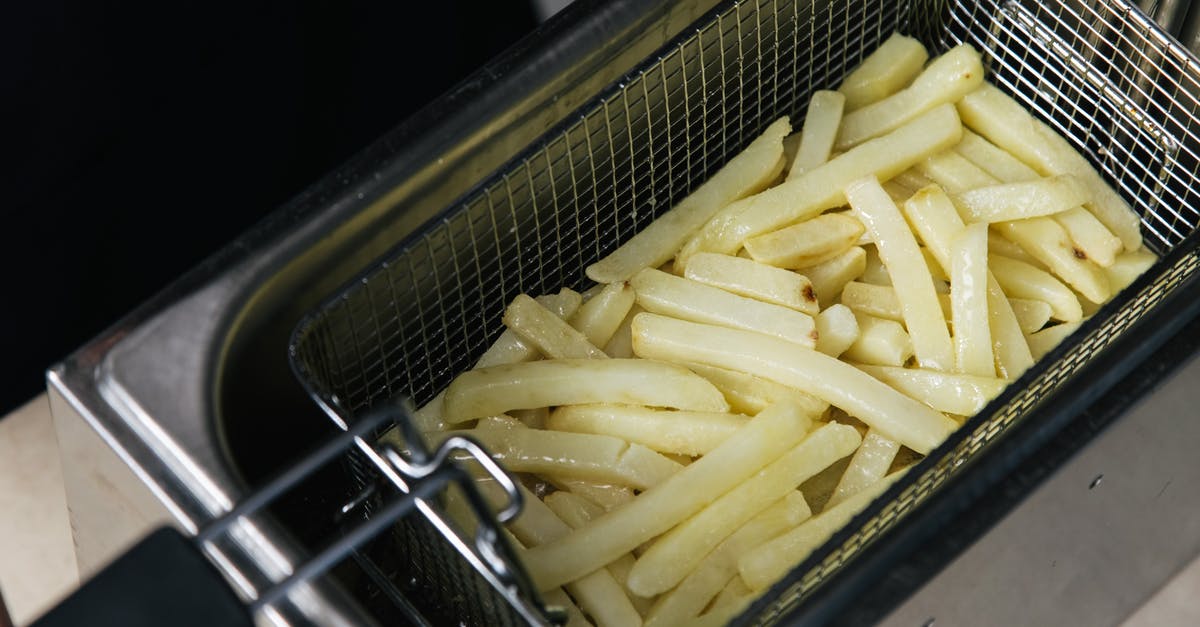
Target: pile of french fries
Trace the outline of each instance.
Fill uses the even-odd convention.
[[[780,118],[701,187],[605,258],[587,268],[593,289],[514,299],[502,318],[506,330],[483,356],[415,417],[432,441],[463,432],[477,439],[523,481],[525,512],[507,527],[536,583],[551,603],[567,608],[572,624],[625,625],[723,624],[785,574],[986,403],[1156,260],[1141,244],[1138,217],[1067,142],[986,81],[978,52],[963,44],[934,59],[912,38],[894,34],[835,90],[815,93],[799,134]],[[461,498],[451,492],[445,506],[464,526],[472,524]],[[480,474],[478,488],[495,499],[501,489]]]

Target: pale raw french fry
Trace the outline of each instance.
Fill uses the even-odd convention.
[[[857,341],[860,333],[857,320],[850,308],[842,304],[835,304],[827,308],[815,317],[816,328],[818,333],[817,350],[832,357],[838,357]]]
[[[705,380],[683,367],[644,359],[605,359],[601,360],[548,360],[496,366],[462,373],[448,386],[444,403],[444,419],[451,423],[502,414],[510,410],[565,405],[611,402],[703,411],[728,411],[728,405],[719,391]]]
[[[1054,318],[1068,322],[1079,321],[1082,317],[1082,309],[1076,295],[1065,285],[1053,276],[1030,265],[998,255],[989,255],[989,266],[995,277],[1006,294],[1010,297],[1044,301],[1051,306]]]
[[[1120,254],[1111,266],[1105,269],[1106,274],[1114,293],[1126,288],[1139,276],[1150,268],[1157,260],[1157,256],[1145,248]]]
[[[547,495],[544,501],[545,505],[573,530],[583,527],[593,519],[603,515],[604,509],[579,496],[566,492],[560,491]],[[635,562],[635,558],[630,552],[607,564],[607,569],[617,583],[626,591],[626,595],[638,614],[644,616],[652,604],[652,599],[630,593],[626,584],[629,573]]]
[[[1003,236],[992,227],[989,231],[989,252],[1024,262],[1044,270],[1048,270],[1043,263],[1025,251],[1025,249]]]
[[[783,268],[801,268],[823,263],[841,254],[857,243],[860,235],[864,233],[864,226],[858,219],[842,214],[833,213],[821,215],[779,230],[747,239],[743,245],[755,261]]]
[[[762,334],[682,321],[646,313],[636,317],[633,327],[635,353],[645,358],[689,363],[696,362],[749,373],[800,389],[833,405],[916,451],[925,454],[944,439],[957,426],[952,420],[891,388],[850,365],[810,349],[785,344]]]
[[[845,110],[853,110],[883,99],[903,89],[920,74],[928,58],[928,52],[918,40],[894,32],[870,55],[856,68],[847,75],[838,89],[845,97]]]
[[[567,491],[584,498],[606,510],[612,509],[630,501],[635,497],[633,490],[626,486],[615,485],[575,479],[568,479],[551,476],[547,478],[557,489]]]
[[[825,508],[831,508],[874,484],[884,477],[900,449],[900,444],[881,435],[873,430],[868,431],[839,481],[832,496],[825,504]]]
[[[896,289],[916,358],[922,367],[950,371],[954,366],[954,351],[932,279],[912,233],[898,209],[872,176],[851,183],[845,190],[849,202],[869,230]]]
[[[685,278],[739,295],[803,312],[811,316],[819,312],[817,296],[808,278],[795,272],[759,263],[749,259],[711,253],[699,253],[693,257],[686,270]]]
[[[704,454],[716,447],[747,421],[747,416],[727,413],[672,411],[638,406],[605,404],[607,405],[581,405],[561,407],[553,412],[547,426],[552,430],[608,435],[645,446],[658,452],[696,456]]]
[[[798,151],[803,138],[801,132],[796,132],[782,139],[783,147],[783,154],[785,165],[785,176],[790,166],[793,162]]]
[[[880,365],[903,366],[914,354],[911,339],[900,323],[857,312],[854,313],[859,331],[858,339],[840,355],[851,361]]]
[[[850,182],[868,175],[874,175],[880,180],[886,180],[929,156],[953,146],[961,137],[961,126],[953,107],[947,104],[937,107],[886,135],[868,141],[793,180],[732,204],[718,213],[684,246],[676,260],[676,268],[684,267],[692,254],[705,251],[734,254],[746,239],[798,222],[845,204],[844,188]]]
[[[589,342],[587,337],[527,295],[521,294],[514,298],[503,316],[503,322],[508,329],[513,331],[526,343],[534,347],[545,356],[555,359],[607,359],[607,354]]]
[[[643,490],[659,484],[682,469],[679,464],[641,445],[629,443],[616,437],[583,433],[572,433],[526,428],[478,429],[467,431],[449,431],[433,435],[435,440],[452,435],[465,435],[478,440],[509,472],[532,472],[546,475],[627,486]]]
[[[983,222],[965,226],[951,243],[951,284],[952,316],[957,367],[956,372],[985,377],[994,377],[996,373],[988,318],[989,314],[987,295],[988,269],[987,226]]]
[[[953,374],[921,369],[855,364],[859,369],[905,394],[939,411],[966,416],[974,415],[1007,385],[1007,381],[990,376],[985,377],[963,374]]]
[[[517,334],[510,330],[506,330],[476,362],[475,368],[484,368],[499,365],[517,363],[534,359],[540,355],[535,348],[523,342]],[[561,318],[568,318],[576,312],[582,303],[582,296],[578,293],[565,288],[555,295],[541,296],[534,299]]]
[[[839,92],[818,90],[811,97],[803,125],[802,138],[786,179],[791,180],[827,162],[841,122],[845,96]]]
[[[817,296],[818,302],[822,307],[827,307],[833,303],[842,290],[845,284],[860,277],[865,271],[867,258],[866,251],[860,247],[853,247],[840,255],[823,263],[799,269],[798,272],[809,279]]]
[[[645,310],[639,306],[635,302],[626,316],[620,324],[610,340],[603,347],[606,354],[613,358],[628,358],[633,356],[630,330],[630,326],[634,317]]]
[[[989,271],[987,290],[989,313],[989,329],[992,335],[993,351],[996,361],[996,368],[999,375],[1007,380],[1014,380],[1033,365],[1034,359],[1009,301],[993,274]]]
[[[599,283],[614,283],[627,280],[644,267],[656,268],[671,259],[688,238],[717,212],[732,202],[761,190],[777,177],[783,158],[782,139],[792,131],[789,121],[784,117],[774,122],[744,150],[688,196],[606,257],[586,268],[587,277]]]
[[[529,428],[541,429],[545,427],[546,422],[549,416],[549,408],[544,407],[543,408],[516,410],[512,410],[508,413],[520,422],[525,426]]]
[[[1067,322],[1046,328],[1030,335],[1029,340],[1030,350],[1038,360],[1051,351],[1066,338],[1077,330],[1082,323],[1078,322]]]
[[[906,170],[896,175],[892,182],[898,183],[908,188],[912,193],[933,183],[929,178],[920,173],[918,168],[914,167]]]
[[[758,514],[723,541],[704,557],[703,561],[676,587],[659,598],[645,617],[644,627],[667,627],[683,624],[698,615],[730,580],[741,581],[737,576],[737,560],[742,554],[790,529],[812,515],[800,491],[792,491],[785,497]]]
[[[595,347],[604,347],[613,337],[635,302],[635,293],[626,281],[604,285],[594,296],[583,303],[574,315],[569,318],[570,325],[584,335],[588,342]]]
[[[802,346],[815,346],[815,325],[811,316],[794,310],[744,297],[654,269],[644,269],[632,278],[631,283],[636,293],[637,302],[647,311],[699,322],[715,324],[765,333]]]
[[[1015,298],[1011,298],[1009,301],[1022,331],[1027,336],[1043,328],[1050,319],[1052,312],[1050,305],[1042,301]]]
[[[1102,267],[1109,267],[1123,248],[1121,240],[1112,234],[1094,215],[1082,207],[1077,207],[1051,216],[1067,233],[1079,251],[1083,253],[1090,260]]]
[[[949,274],[948,270],[943,268],[937,258],[930,249],[924,246],[920,249],[923,256],[931,276],[935,282],[935,287],[941,295],[943,292],[939,287],[939,281],[945,284],[949,282]],[[946,289],[948,294],[948,286],[943,285]],[[949,301],[945,301],[947,305]]]
[[[761,591],[783,576],[848,522],[854,516],[905,474],[905,469],[890,474],[871,486],[846,499],[836,506],[829,508],[790,531],[751,550],[739,560],[739,571],[744,581],[752,590]]]
[[[543,599],[548,607],[556,607],[564,609],[567,617],[567,621],[564,627],[589,627],[591,623],[563,589],[557,588],[554,590],[543,592]]]
[[[753,592],[744,582],[740,577],[732,577],[725,587],[717,595],[712,601],[709,609],[709,613],[732,604],[739,602]]]
[[[1077,176],[1087,184],[1091,192],[1091,202],[1086,205],[1107,228],[1123,242],[1126,250],[1135,250],[1141,247],[1140,221],[1138,216],[1100,176],[1088,161],[1070,146],[1068,142],[1043,123],[1034,118],[1024,107],[992,85],[984,84],[978,89],[962,98],[956,106],[966,125],[992,143],[1007,151],[1043,175],[1070,174]]]
[[[654,488],[644,491],[628,504],[611,511],[556,541],[533,548],[526,555],[525,564],[535,584],[541,589],[549,589],[577,579],[600,568],[693,515],[790,449],[803,438],[810,421],[796,405],[782,403],[760,413],[721,445]],[[654,314],[641,314],[640,318]]]
[[[444,413],[444,391],[439,393],[426,404],[412,413],[413,422],[417,430],[422,433],[434,431],[440,431],[447,428],[447,424],[443,421],[442,417]]]
[[[900,183],[894,178],[891,180],[887,181],[882,184],[884,189],[895,202],[903,202],[912,194],[914,190]],[[857,245],[863,245],[871,243],[869,234],[865,232],[860,237]]]
[[[853,281],[846,284],[841,295],[841,303],[855,311],[876,317],[899,322],[903,322],[903,314],[899,300],[893,287],[886,285],[879,285]],[[944,316],[950,317],[952,311],[950,295],[939,293],[937,297]]]
[[[714,543],[722,541],[757,514],[799,487],[801,483],[837,461],[851,454],[861,442],[861,437],[852,426],[830,423],[817,428],[799,444],[753,476],[662,536],[637,561],[629,575],[628,587],[637,594],[649,596],[668,591],[680,582],[701,563]]]
[[[715,607],[704,614],[688,622],[689,627],[723,627],[727,625],[737,616],[741,613],[757,598],[757,594],[752,593],[744,596],[731,598],[719,607]]]
[[[999,222],[1055,215],[1077,207],[1088,200],[1088,189],[1077,179],[1070,175],[1060,175],[1026,182],[1003,183],[969,190],[955,195],[954,200],[966,222]]]
[[[899,127],[905,123],[939,105],[955,102],[979,86],[983,81],[983,70],[978,52],[968,44],[961,44],[933,60],[913,81],[908,87],[886,98],[846,114],[842,119],[834,149],[845,151]]]
[[[742,372],[696,363],[685,363],[684,366],[706,379],[724,394],[733,412],[748,415],[755,415],[770,406],[785,401],[798,404],[806,415],[815,418],[830,407],[828,403],[794,388]]]
[[[994,185],[999,181],[959,154],[953,151],[945,151],[926,158],[916,165],[917,171],[934,183],[942,187],[946,193],[957,194],[983,187]]]
[[[862,282],[874,285],[887,286],[892,286],[892,280],[885,265],[879,255],[877,246],[872,245],[863,247],[866,252],[866,266],[864,271],[859,279]]]

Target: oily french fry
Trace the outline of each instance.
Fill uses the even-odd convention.
[[[869,139],[891,131],[938,105],[955,102],[983,83],[983,70],[979,54],[968,44],[961,44],[933,60],[913,81],[908,87],[885,98],[846,114],[842,119],[834,149],[845,152]]]
[[[475,368],[485,368],[498,365],[517,363],[536,358],[539,354],[535,348],[526,343],[513,331],[507,329],[476,362]],[[581,294],[565,288],[555,295],[541,296],[534,299],[561,318],[568,318],[576,312],[581,305],[582,299]]]
[[[810,349],[785,344],[762,334],[682,321],[646,313],[636,317],[633,327],[635,353],[645,358],[689,363],[694,362],[742,371],[797,388],[830,403],[917,452],[926,453],[943,440],[956,426],[952,420],[881,383],[850,365]]]
[[[780,578],[817,548],[873,500],[904,475],[906,471],[902,470],[887,475],[878,482],[804,522],[793,530],[766,542],[745,554],[739,561],[739,571],[744,581],[752,590],[761,591]]]
[[[815,346],[815,325],[811,317],[798,311],[744,297],[654,269],[643,269],[631,279],[638,303],[647,311],[699,322],[727,326],[765,333],[802,346]]]
[[[555,541],[535,547],[526,554],[525,564],[535,584],[541,589],[549,589],[577,579],[600,568],[693,515],[791,448],[802,439],[809,421],[798,406],[782,403],[760,413],[718,447],[657,486],[643,492],[625,506],[612,510],[583,527]],[[654,314],[641,314],[640,318]]]
[[[626,281],[604,285],[594,296],[583,303],[574,315],[569,318],[570,325],[581,333],[593,347],[603,347],[611,340],[635,302],[635,293]]]
[[[856,364],[859,369],[905,394],[939,411],[960,415],[970,416],[977,412],[1007,385],[1007,381],[990,376],[979,376],[964,374],[954,374],[922,369]]]
[[[1093,303],[1104,303],[1111,295],[1111,289],[1102,268],[1091,262],[1073,243],[1060,224],[1046,218],[997,223],[993,226],[1007,238],[1015,242],[1040,261],[1057,276]]]
[[[839,92],[818,90],[811,97],[803,126],[802,139],[788,173],[787,180],[795,179],[804,173],[827,162],[841,122],[845,96]]]
[[[922,367],[950,371],[954,366],[954,351],[945,321],[930,274],[912,233],[898,209],[872,176],[851,183],[845,190],[847,198],[870,232],[896,289],[916,358]]]
[[[987,293],[988,271],[987,226],[983,222],[965,226],[951,243],[951,285],[952,315],[957,372],[984,377],[995,377],[995,366],[991,336],[988,320],[988,306]]]
[[[1028,263],[1042,270],[1048,270],[1044,264],[1024,250],[1025,249],[1000,234],[996,229],[990,228],[988,235],[988,242],[989,252]]]
[[[922,245],[921,253],[925,260],[931,276],[934,280],[935,288],[940,295],[948,293],[949,272],[943,268],[934,253],[926,247]],[[949,304],[948,300],[944,301],[945,305]],[[944,313],[947,308],[944,306]],[[946,291],[941,290],[944,287]]]
[[[785,401],[799,405],[806,415],[815,418],[827,409],[829,404],[794,388],[742,372],[696,363],[682,364],[710,382],[724,394],[733,412],[748,415],[755,415],[770,406]]]
[[[851,454],[862,440],[854,427],[831,423],[818,428],[792,449],[761,470],[755,475],[661,537],[638,559],[629,575],[628,585],[637,595],[650,596],[668,591],[681,581],[701,563],[713,545],[723,540],[760,512],[798,488],[800,484],[838,460]]]
[[[918,40],[894,33],[856,68],[847,75],[838,89],[845,97],[845,110],[850,111],[883,99],[903,89],[920,74],[928,58],[928,52]]]
[[[792,528],[812,515],[800,491],[793,491],[755,516],[715,547],[691,573],[673,589],[659,598],[645,617],[644,627],[667,627],[684,624],[700,614],[713,598],[732,580],[741,581],[737,576],[737,561],[740,555]]]
[[[879,285],[853,281],[846,284],[841,295],[841,303],[857,312],[866,314],[879,318],[900,322],[904,320],[900,302],[893,287],[886,285]],[[937,297],[944,316],[948,319],[952,312],[950,295],[938,293]]]
[[[1145,249],[1122,253],[1117,257],[1112,265],[1105,270],[1114,294],[1127,287],[1139,276],[1150,268],[1157,261],[1157,257],[1151,252]]]
[[[953,198],[966,222],[1000,222],[1055,215],[1077,207],[1088,200],[1089,190],[1077,179],[1070,175],[1060,175],[1023,182],[1002,183],[973,189],[958,194]]]
[[[791,165],[794,161],[796,155],[799,149],[803,136],[802,132],[796,132],[787,136],[782,140],[783,146],[783,157],[785,165],[784,176],[786,177]]]
[[[807,219],[845,203],[844,188],[849,183],[866,175],[874,175],[880,180],[886,180],[929,156],[952,146],[961,138],[961,125],[952,106],[947,104],[936,107],[886,135],[867,141],[793,180],[732,204],[719,212],[684,245],[676,259],[676,268],[685,267],[692,254],[706,251],[734,254],[746,239]]]
[[[546,478],[558,489],[567,491],[584,498],[606,510],[622,505],[633,499],[635,495],[630,487],[624,486],[550,476]]]
[[[825,508],[835,507],[841,502],[876,483],[885,476],[900,448],[900,444],[883,436],[872,430],[868,430],[837,485],[832,496],[825,504]]]
[[[1077,321],[1082,318],[1082,311],[1078,299],[1070,289],[1053,276],[1030,265],[997,255],[989,255],[989,266],[1004,292],[1011,297],[1040,300],[1049,304],[1056,319],[1069,322]]]
[[[748,259],[712,253],[701,253],[694,256],[686,269],[685,278],[742,296],[793,309],[812,316],[819,312],[817,296],[808,278],[795,272],[770,266]]]
[[[838,256],[823,263],[799,269],[798,272],[809,279],[817,296],[818,303],[825,307],[831,305],[847,283],[858,278],[865,272],[867,256],[865,250],[860,247],[853,247]]]
[[[565,321],[527,295],[523,294],[516,296],[505,312],[503,319],[505,326],[516,333],[524,342],[534,347],[545,356],[556,359],[607,359],[607,354],[589,342],[587,337],[571,326]]]
[[[777,176],[783,155],[782,139],[791,132],[790,122],[784,117],[774,122],[744,150],[692,193],[606,257],[586,268],[586,276],[599,283],[614,283],[627,280],[643,268],[656,268],[671,259],[688,238],[717,212],[730,203],[763,189]]]
[[[444,405],[444,420],[451,423],[498,415],[510,410],[565,405],[612,402],[704,411],[728,411],[728,405],[719,391],[702,378],[680,366],[642,359],[606,359],[602,360],[548,360],[505,365],[469,371],[458,376],[447,389]]]
[[[817,350],[832,357],[838,357],[848,349],[858,340],[860,332],[857,320],[850,308],[842,304],[835,304],[827,308],[815,317],[816,328],[818,333]]]
[[[613,358],[628,358],[633,356],[631,340],[630,327],[633,318],[639,313],[645,310],[635,302],[610,339],[603,348],[606,354]]]
[[[911,339],[900,323],[857,312],[853,312],[859,331],[857,339],[842,353],[842,357],[851,361],[880,365],[903,366],[914,354]]]
[[[1123,242],[1126,250],[1135,250],[1141,247],[1140,221],[1138,216],[1100,176],[1087,160],[1070,146],[1068,142],[1043,123],[1032,116],[1024,107],[992,85],[985,84],[956,103],[965,124],[977,133],[1032,167],[1043,175],[1072,174],[1084,181],[1091,191],[1091,201],[1086,206],[1107,228]]]
[[[1090,260],[1102,267],[1109,267],[1123,248],[1122,242],[1115,236],[1091,213],[1082,207],[1076,207],[1052,216],[1055,222],[1065,230],[1077,249],[1082,252]]]
[[[1014,380],[1033,365],[1034,359],[1008,299],[993,274],[989,271],[987,288],[989,329],[992,339],[997,373],[1006,380]]]
[[[578,405],[562,407],[554,411],[548,423],[548,428],[559,431],[596,434],[613,436],[629,442],[640,444],[658,452],[696,456],[704,454],[716,447],[747,421],[748,416],[726,413],[674,411],[627,405]]]
[[[872,245],[863,247],[866,252],[866,267],[859,280],[862,282],[874,285],[887,286],[892,286],[892,279],[878,252],[878,247],[873,244]]]
[[[832,259],[854,246],[865,229],[860,221],[850,216],[835,213],[821,215],[782,229],[747,239],[743,244],[755,261],[781,268],[800,268],[816,265]]]
[[[452,435],[466,435],[477,440],[510,472],[529,472],[574,479],[627,486],[643,490],[661,483],[681,469],[679,464],[641,445],[629,443],[616,437],[583,433],[572,433],[526,428],[478,429],[467,431],[450,431],[434,435],[435,440]]]
[[[1027,336],[1043,328],[1050,319],[1052,311],[1050,305],[1042,301],[1014,298],[1008,299],[1022,332]]]
[[[933,183],[929,178],[920,173],[918,167],[912,167],[896,175],[892,181],[900,184],[906,187],[910,190],[910,194]]]
[[[1028,340],[1031,351],[1038,360],[1052,350],[1065,339],[1077,330],[1082,323],[1080,320],[1073,322],[1067,322],[1046,328],[1030,335]]]

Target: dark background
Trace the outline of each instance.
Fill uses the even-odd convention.
[[[3,151],[0,264],[4,280],[0,325],[0,417],[44,389],[44,371],[212,252],[536,27],[535,13],[527,0],[347,1],[343,2],[246,0],[241,2],[43,0],[12,5],[0,12],[0,145]]]

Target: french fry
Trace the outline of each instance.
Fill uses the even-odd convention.
[[[1100,176],[1087,160],[1071,147],[1068,142],[1043,123],[1034,118],[1025,108],[992,85],[986,84],[962,98],[956,106],[965,124],[977,133],[1032,167],[1043,175],[1072,174],[1084,181],[1091,191],[1091,201],[1086,207],[1115,235],[1123,242],[1126,250],[1137,250],[1141,245],[1140,221],[1138,216]]]
[[[1007,381],[990,376],[979,376],[964,374],[954,374],[922,369],[856,364],[859,369],[894,388],[904,394],[923,403],[936,410],[953,414],[970,416],[979,411],[1007,385]]]
[[[636,317],[633,327],[635,353],[645,358],[689,363],[694,362],[746,372],[800,389],[844,410],[889,437],[920,453],[926,453],[943,440],[956,426],[952,420],[905,396],[850,365],[810,349],[783,344],[767,335],[687,322],[647,313]]]
[[[545,356],[556,359],[608,359],[607,354],[589,342],[587,337],[527,295],[521,294],[516,297],[506,310],[503,319],[505,326],[516,333],[524,342],[534,347]]]
[[[614,283],[627,280],[643,268],[656,268],[671,259],[688,238],[717,212],[732,202],[755,193],[767,186],[778,174],[783,155],[782,139],[792,131],[789,121],[785,116],[774,122],[744,150],[692,193],[606,257],[586,268],[586,275],[598,283]]]
[[[476,362],[475,368],[484,368],[499,365],[517,363],[531,360],[539,356],[537,349],[522,341],[514,331],[506,330]],[[578,310],[582,301],[581,294],[565,288],[555,295],[536,297],[538,302],[561,318],[568,318]]]
[[[876,317],[899,322],[903,322],[903,314],[900,302],[893,287],[852,281],[846,284],[842,292],[841,303],[855,311]],[[952,313],[951,299],[949,295],[939,293],[937,297],[943,315],[949,317]]]
[[[986,377],[995,377],[995,365],[988,316],[987,284],[988,280],[987,251],[987,226],[981,222],[965,226],[951,243],[951,292],[957,372]]]
[[[1034,359],[1008,299],[993,274],[989,271],[987,291],[989,314],[989,330],[992,336],[994,355],[996,359],[996,370],[1000,376],[1010,381],[1015,379],[1033,365]]]
[[[549,589],[580,578],[598,569],[650,539],[670,529],[738,485],[803,439],[809,421],[798,406],[784,403],[763,411],[718,447],[654,488],[644,491],[628,504],[610,511],[585,526],[553,542],[535,547],[527,553],[525,563],[535,584],[541,589]],[[640,319],[654,314],[641,314]]]
[[[872,245],[863,247],[866,252],[866,267],[859,280],[864,283],[882,286],[892,286],[892,279],[878,252],[878,247],[873,244]]]
[[[734,254],[745,240],[812,217],[845,203],[844,187],[849,183],[866,175],[874,175],[880,180],[886,180],[929,156],[952,146],[961,138],[961,125],[952,106],[947,104],[936,107],[886,135],[868,141],[793,180],[732,204],[719,212],[684,246],[676,260],[676,268],[685,268],[692,254],[707,251]]]
[[[549,415],[549,408],[543,407],[542,408],[518,410],[512,410],[508,413],[526,427],[538,429],[544,428]]]
[[[838,256],[823,263],[799,269],[798,272],[809,279],[817,296],[818,303],[828,307],[842,290],[845,284],[860,277],[866,269],[866,251],[860,247],[853,247]]]
[[[1151,252],[1145,249],[1123,253],[1116,258],[1113,265],[1105,269],[1106,274],[1108,278],[1114,294],[1127,287],[1139,276],[1150,268],[1157,261],[1157,257]]]
[[[733,412],[748,415],[755,415],[770,406],[785,401],[799,405],[805,415],[815,418],[827,409],[829,404],[794,388],[742,372],[696,363],[685,363],[684,366],[706,379],[724,394]]]
[[[922,367],[950,371],[954,366],[954,350],[929,272],[913,235],[900,212],[873,177],[868,177],[851,183],[845,190],[847,198],[870,232],[895,286],[915,355]]]
[[[868,430],[854,456],[839,481],[825,508],[835,507],[841,502],[876,483],[885,476],[900,448],[898,443],[883,436],[872,430]]]
[[[550,476],[546,478],[557,488],[582,497],[606,510],[622,505],[633,499],[635,495],[630,487],[624,486]]]
[[[854,246],[864,230],[863,224],[855,218],[840,214],[825,214],[782,229],[747,239],[743,245],[755,261],[781,268],[799,268],[820,264],[837,256]]]
[[[690,627],[722,627],[727,625],[750,605],[758,595],[752,593],[739,597],[731,597],[719,607],[715,607],[688,623]]]
[[[614,436],[626,441],[643,445],[658,452],[697,456],[712,450],[747,421],[747,416],[726,413],[673,411],[626,405],[578,405],[559,408],[551,416],[547,427],[553,430]]]
[[[631,283],[635,291],[638,304],[648,311],[692,321],[715,324],[765,333],[802,346],[815,347],[815,325],[811,317],[798,311],[736,295],[726,291],[652,269],[644,269],[634,276]]]
[[[744,581],[752,590],[761,591],[780,578],[795,565],[799,563],[843,526],[854,516],[905,474],[905,469],[890,474],[871,486],[846,499],[834,507],[828,508],[791,531],[766,542],[745,554],[739,561],[739,571]]]
[[[505,365],[469,371],[458,376],[447,389],[444,405],[444,420],[451,423],[502,414],[510,410],[564,405],[612,402],[702,411],[728,411],[728,405],[719,391],[702,378],[680,366],[642,359],[607,359],[603,360],[548,360]]]
[[[802,132],[795,132],[783,139],[783,159],[785,164],[784,175],[786,177],[798,151],[803,138]]]
[[[939,295],[948,294],[949,289],[948,284],[950,278],[947,269],[942,268],[941,264],[931,250],[926,247],[922,246],[921,253],[925,260],[931,276],[934,280],[935,290],[938,290]],[[943,300],[944,304],[943,308],[944,313],[948,311],[947,307],[949,304],[949,300]],[[942,288],[945,288],[944,293]]]
[[[899,173],[892,181],[900,184],[908,188],[910,192],[914,192],[933,183],[929,178],[920,173],[916,166]]]
[[[831,423],[818,428],[792,449],[761,470],[755,475],[661,537],[637,561],[629,575],[628,585],[637,595],[650,596],[668,591],[681,581],[701,563],[714,543],[722,541],[757,514],[798,488],[800,484],[838,460],[851,454],[862,440],[854,427]]]
[[[918,40],[894,33],[856,68],[847,75],[838,89],[845,97],[845,109],[850,111],[883,99],[903,89],[920,74],[928,58],[928,52]]]
[[[788,173],[787,180],[792,180],[804,173],[827,162],[841,122],[845,96],[839,92],[818,90],[811,97],[803,126],[802,139]]]
[[[708,612],[709,614],[729,605],[740,602],[753,592],[744,582],[740,577],[732,577],[726,585],[711,602]]]
[[[556,607],[564,609],[567,617],[567,621],[564,627],[588,627],[592,625],[563,589],[557,588],[542,593],[547,607]]]
[[[1067,322],[1046,328],[1029,336],[1029,346],[1036,359],[1039,359],[1048,353],[1080,327],[1081,321]]]
[[[569,318],[570,325],[584,335],[593,347],[604,347],[613,337],[635,302],[635,293],[626,281],[604,285],[594,296],[583,303],[574,315]]]
[[[1053,276],[1030,265],[997,255],[989,255],[989,266],[1004,292],[1011,297],[1040,300],[1049,304],[1056,319],[1069,322],[1077,321],[1082,318],[1082,311],[1078,299],[1072,291]]]
[[[688,279],[742,296],[793,309],[812,316],[819,312],[817,296],[809,278],[791,271],[732,256],[709,253],[701,253],[694,256],[688,265],[684,276]]]
[[[996,229],[990,228],[988,235],[988,242],[989,252],[1021,261],[1043,270],[1049,271],[1043,263],[1025,251],[1025,249],[1003,236]]]
[[[842,357],[851,361],[880,365],[903,366],[914,354],[911,339],[900,323],[890,320],[879,318],[863,313],[855,312],[854,314],[859,332],[857,339],[842,353]]]
[[[1042,301],[1014,298],[1009,300],[1022,332],[1027,336],[1043,328],[1050,319],[1052,311],[1050,305]]]
[[[832,357],[838,357],[848,349],[858,340],[860,332],[857,320],[853,312],[843,304],[835,304],[827,308],[815,317],[816,328],[818,333],[817,350]]]
[[[961,44],[933,60],[913,81],[908,87],[888,97],[850,112],[842,120],[834,147],[837,151],[845,151],[890,131],[941,104],[954,103],[983,83],[983,70],[979,54],[969,44]]]
[[[610,340],[604,345],[604,352],[613,358],[628,358],[633,356],[630,330],[630,326],[634,317],[645,310],[635,302],[614,333]]]
[[[957,194],[954,200],[966,222],[999,222],[1055,215],[1069,210],[1087,201],[1089,190],[1072,175],[1060,175],[1026,182],[1003,183],[974,189]]]

